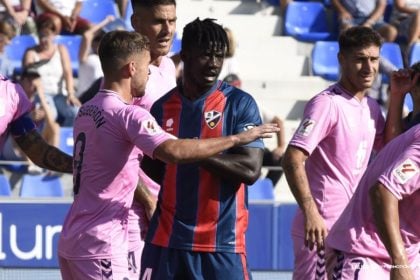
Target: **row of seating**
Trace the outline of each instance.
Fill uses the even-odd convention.
[[[329,1],[322,2],[292,1],[287,6],[284,19],[284,35],[293,37],[300,41],[309,42],[315,42],[321,40],[336,40],[338,36],[338,22],[337,15],[333,10],[329,9],[330,5]],[[385,11],[384,20],[389,21],[392,12],[393,0],[387,0],[387,6]],[[332,10],[332,13],[327,12]]]
[[[60,177],[56,176],[42,175],[34,175],[26,174],[22,176],[19,197],[63,197],[64,195],[63,187],[61,182]],[[11,196],[12,192],[10,184],[8,178],[4,174],[0,174],[0,196]]]
[[[333,81],[337,81],[339,76],[339,65],[337,55],[339,47],[337,41],[316,41],[311,54],[311,62],[313,75],[319,76],[327,80]],[[382,45],[380,56],[387,59],[398,68],[404,68],[400,46],[396,43],[391,43],[387,42]],[[409,60],[410,65],[420,60],[420,43],[416,43],[410,51]],[[384,75],[383,80],[387,84],[389,81],[389,77],[385,76]]]

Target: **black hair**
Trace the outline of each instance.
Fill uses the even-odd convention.
[[[208,18],[201,20],[198,18],[193,21],[189,23],[185,26],[183,30],[182,43],[182,51],[193,49],[191,48],[207,49],[209,46],[214,45],[226,51],[229,47],[229,41],[226,32],[221,25],[215,23],[215,19]]]
[[[134,10],[139,7],[151,8],[152,7],[160,5],[175,5],[176,7],[176,0],[131,0],[131,2],[133,9]]]
[[[354,26],[342,32],[339,37],[339,45],[340,53],[352,51],[356,49],[365,48],[374,45],[380,48],[382,46],[383,40],[378,32],[369,27],[361,26]]]

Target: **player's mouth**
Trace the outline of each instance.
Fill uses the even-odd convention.
[[[158,39],[157,42],[159,46],[163,47],[167,47],[169,46],[171,42],[170,38],[164,38],[162,39]]]

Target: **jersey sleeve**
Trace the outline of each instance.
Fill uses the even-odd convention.
[[[320,142],[327,136],[335,122],[336,116],[332,99],[328,94],[319,94],[307,103],[302,120],[298,128],[289,143],[289,145],[295,146],[301,148],[310,154],[311,154]]]
[[[153,116],[147,111],[137,106],[132,105],[128,107],[126,114],[128,115],[124,118],[126,123],[124,124],[127,128],[128,135],[132,142],[146,154],[153,159],[153,153],[157,146],[166,141],[170,139],[176,139],[173,135],[166,133],[158,124]]]
[[[408,147],[407,148],[404,153],[399,156],[381,175],[378,180],[399,200],[403,199],[403,198],[412,194],[420,189],[420,178],[419,174],[420,160],[420,145],[418,142],[417,144],[413,144]]]
[[[262,124],[261,116],[257,105],[254,99],[248,94],[244,94],[243,97],[239,101],[237,116],[237,121],[234,128],[234,134],[237,134],[254,127]],[[252,142],[245,145],[245,147],[258,148],[264,148],[264,144],[262,139],[257,139]]]
[[[15,106],[15,112],[13,117],[13,121],[17,120],[19,118],[29,112],[32,108],[32,104],[27,97],[22,87],[18,84],[10,82],[8,82],[7,91],[8,91],[12,101],[13,106]]]

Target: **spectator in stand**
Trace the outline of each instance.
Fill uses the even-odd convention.
[[[10,23],[14,28],[16,32],[20,34],[33,33],[35,32],[35,26],[34,21],[32,15],[31,6],[32,0],[0,0],[0,21],[6,21]]]
[[[392,12],[390,21],[393,26],[398,29],[398,35],[404,39],[407,47],[403,49],[406,64],[408,64],[407,55],[413,44],[419,41],[420,33],[420,0],[394,0]]]
[[[59,143],[59,124],[53,119],[50,106],[46,101],[41,79],[36,67],[29,67],[24,69],[21,75],[20,82],[19,82],[27,96],[29,101],[32,103],[32,110],[30,111],[30,115],[37,127],[38,132],[50,146],[58,147]],[[3,157],[7,160],[27,160],[31,163],[27,166],[27,171],[32,174],[37,174],[42,173],[43,169],[39,167],[31,162],[30,160],[12,140],[10,136],[6,141],[3,150]]]
[[[13,66],[7,55],[6,51],[6,47],[14,36],[15,34],[12,25],[10,24],[6,21],[1,21],[0,24],[0,74],[6,77],[11,78],[13,74]]]
[[[386,0],[332,0],[332,5],[337,11],[340,24],[340,31],[344,31],[350,27],[358,25],[370,27],[379,32],[386,42],[393,42],[397,36],[397,29],[383,20],[386,4]]]
[[[42,16],[51,18],[56,26],[56,30],[60,33],[82,34],[90,28],[91,23],[86,19],[80,17],[79,15],[83,4],[83,0],[35,0],[35,4],[37,16]]]
[[[42,83],[45,91],[47,102],[55,105],[55,109],[53,113],[53,117],[58,119],[61,126],[72,126],[80,103],[79,100],[75,97],[74,84],[69,54],[67,48],[63,45],[59,45],[54,42],[57,31],[55,25],[50,17],[46,16],[39,16],[36,21],[39,39],[39,44],[26,50],[23,60],[23,66],[27,67],[30,65],[37,64],[38,71],[41,76]]]
[[[103,29],[107,24],[115,20],[115,17],[111,15],[107,17],[99,23],[91,26],[88,30],[83,33],[82,38],[81,44],[79,50],[79,70],[77,91],[76,96],[79,98],[97,79],[102,77],[103,75],[97,50],[101,39],[104,36],[105,32]]]

